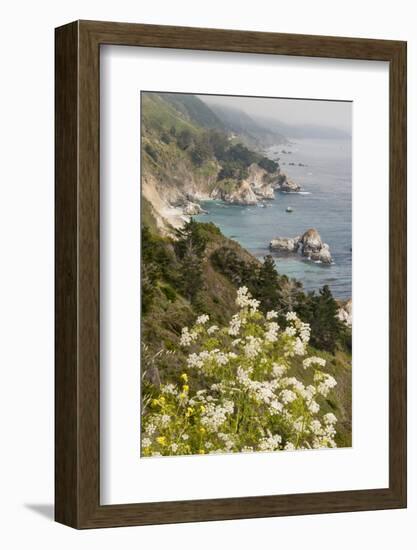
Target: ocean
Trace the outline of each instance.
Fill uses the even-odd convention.
[[[332,265],[318,264],[305,259],[298,255],[278,255],[273,253],[278,272],[301,281],[306,291],[317,290],[328,284],[335,298],[346,299],[351,298],[352,274],[352,158],[350,140],[341,140],[308,139],[304,140],[293,140],[290,145],[279,145],[268,148],[264,154],[275,160],[279,157],[281,171],[302,187],[301,193],[289,193],[275,192],[275,201],[265,201],[266,207],[233,205],[218,201],[204,201],[201,206],[209,213],[196,216],[197,220],[206,222],[210,221],[216,224],[226,236],[234,239],[258,258],[262,258],[269,253],[269,243],[273,237],[293,237],[301,234],[311,227],[317,229],[323,241],[329,245],[333,260]],[[290,213],[285,211],[288,206],[294,210]]]

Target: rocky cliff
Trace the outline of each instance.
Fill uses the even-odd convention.
[[[175,94],[159,94],[149,93],[142,96],[142,140],[141,173],[142,195],[160,230],[168,234],[172,227],[179,227],[192,216],[201,212],[200,200],[219,199],[232,204],[243,205],[252,205],[277,198],[274,191],[297,192],[301,188],[281,172],[279,164],[242,144],[236,135],[227,133],[227,128],[212,129],[217,119],[197,97],[182,97],[180,103]]]

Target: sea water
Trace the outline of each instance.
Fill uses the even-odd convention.
[[[262,202],[265,206],[241,206],[228,204],[221,201],[203,201],[202,206],[208,213],[196,217],[199,221],[212,222],[219,226],[224,235],[235,240],[257,257],[261,259],[269,253],[269,243],[273,237],[294,237],[302,234],[309,228],[316,228],[323,241],[329,245],[333,260],[331,265],[316,263],[303,258],[297,254],[284,255],[272,253],[279,273],[285,274],[302,282],[306,291],[317,290],[328,284],[334,296],[339,299],[351,298],[352,246],[352,178],[351,141],[340,139],[333,140],[317,139],[291,141],[291,145],[279,145],[268,148],[265,152],[268,157],[280,161],[281,171],[303,188],[300,193],[289,193],[275,192],[275,200]],[[291,207],[293,212],[286,212],[287,207]]]

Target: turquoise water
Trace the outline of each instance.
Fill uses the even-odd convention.
[[[275,159],[279,156],[282,171],[302,187],[302,193],[287,193],[275,192],[275,201],[266,201],[267,207],[230,205],[219,201],[206,201],[201,204],[208,213],[195,217],[200,221],[213,221],[225,235],[234,239],[260,259],[269,253],[268,244],[274,236],[293,237],[312,227],[317,229],[323,241],[329,244],[333,259],[333,265],[316,264],[297,255],[282,256],[273,254],[279,272],[295,278],[302,282],[305,290],[317,290],[327,283],[336,298],[345,299],[351,297],[352,237],[351,221],[352,217],[351,170],[351,142],[346,140],[316,140],[295,140],[291,145],[271,147],[266,151],[269,157]],[[294,209],[292,213],[285,212],[288,205]],[[307,166],[288,166],[290,162]],[[292,154],[281,154],[283,148]]]

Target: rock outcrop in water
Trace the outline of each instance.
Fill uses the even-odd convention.
[[[293,181],[289,179],[286,177],[284,181],[281,184],[279,188],[282,192],[292,193],[301,191],[301,187]]]
[[[271,251],[290,253],[299,253],[304,257],[316,262],[320,262],[326,264],[331,264],[332,258],[329,246],[327,243],[323,243],[317,229],[311,228],[302,235],[291,238],[285,237],[276,237],[270,241],[269,247]]]
[[[284,252],[298,252],[299,247],[300,237],[299,236],[293,238],[277,237],[271,240],[269,247],[271,251]]]

